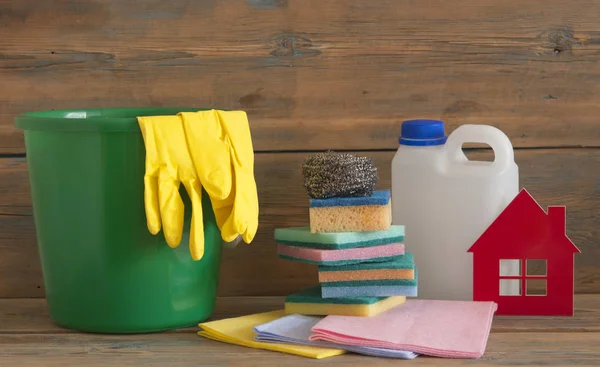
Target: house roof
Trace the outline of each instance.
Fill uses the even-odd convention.
[[[523,188],[492,223],[473,244],[467,251],[472,252],[480,251],[487,246],[494,246],[496,251],[502,249],[507,252],[521,251],[522,243],[540,244],[540,236],[546,243],[550,242],[553,247],[561,246],[560,251],[570,251],[580,253],[580,251],[567,236],[565,221],[566,208],[562,206],[550,206],[547,214],[527,190]],[[524,241],[510,241],[511,236],[516,232]],[[539,244],[535,250],[540,250]]]

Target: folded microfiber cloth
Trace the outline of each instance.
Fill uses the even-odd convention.
[[[309,227],[276,228],[274,232],[275,241],[276,243],[306,248],[332,250],[365,247],[377,246],[395,243],[400,243],[404,241],[405,229],[404,225],[392,225],[387,230],[363,232],[316,233],[312,233]]]
[[[313,316],[295,315],[291,315],[254,327],[256,334],[255,340],[263,342],[268,342],[285,343],[343,349],[347,351],[370,356],[405,359],[413,359],[419,355],[413,352],[390,349],[344,345],[340,345],[326,341],[310,340],[311,330],[322,318]]]
[[[406,254],[395,256],[390,261],[353,264],[348,265],[330,266],[322,265],[318,267],[319,282],[323,283],[328,282],[371,280],[408,279],[414,279],[414,269],[415,265],[412,253],[406,252]]]
[[[379,190],[373,192],[372,196],[356,197],[337,197],[322,199],[310,199],[309,208],[310,232],[317,233],[348,232],[373,231],[378,231],[390,229],[391,224],[391,203],[389,190]]]
[[[418,285],[418,270],[415,266],[414,271],[414,279],[395,279],[373,280],[357,280],[347,281],[321,282],[322,291],[322,298],[360,297],[373,297],[396,296],[401,296],[416,297]]]
[[[277,319],[285,316],[285,312],[282,310],[268,312],[202,323],[198,324],[203,330],[198,332],[199,335],[209,339],[252,348],[269,350],[318,359],[339,355],[345,353],[344,349],[334,348],[327,348],[298,345],[291,345],[276,343],[272,343],[255,341],[254,327]]]
[[[314,249],[281,244],[277,244],[277,250],[280,258],[288,260],[320,265],[326,265],[330,267],[351,264],[389,261],[394,259],[399,255],[405,254],[405,246],[401,243],[390,244],[370,247],[365,247],[335,250]]]
[[[497,308],[496,303],[491,302],[429,300],[409,300],[401,307],[397,307],[379,315],[367,318],[340,316],[328,316],[314,326],[310,340],[328,341],[338,344],[403,350],[431,356],[454,358],[480,358],[485,350],[494,314]]]
[[[285,298],[285,313],[290,314],[319,315],[371,316],[379,314],[399,305],[403,304],[406,300],[406,296],[382,297],[363,297],[341,298],[330,298],[326,299],[321,296],[321,286],[314,286],[288,296]]]

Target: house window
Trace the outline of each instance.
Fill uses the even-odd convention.
[[[500,262],[500,296],[518,296],[522,295],[521,267],[521,260],[517,259],[501,259]]]
[[[542,259],[528,259],[526,262],[527,267],[526,272],[528,276],[547,276],[546,271],[547,273],[546,266],[546,260]]]
[[[517,259],[500,259],[500,296],[519,296],[523,295],[530,296],[542,296],[547,294],[547,261],[544,259],[529,259],[525,260]]]
[[[542,296],[546,295],[546,279],[526,279],[526,295],[542,295]]]
[[[521,295],[521,280],[519,279],[500,279],[500,295],[503,296],[517,296]]]
[[[544,259],[526,259],[526,295],[541,296],[547,295],[547,261]]]
[[[515,259],[507,259],[503,260],[500,260],[500,276],[507,276],[511,277],[513,276],[520,277],[521,275],[521,260]]]

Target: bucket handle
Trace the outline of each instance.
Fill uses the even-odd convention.
[[[445,145],[447,163],[452,164],[463,164],[469,161],[462,150],[463,143],[479,143],[488,144],[492,149],[494,153],[494,161],[490,163],[495,170],[502,171],[508,169],[514,162],[514,153],[512,145],[506,134],[499,129],[495,127],[487,125],[466,124],[460,126],[450,134]]]

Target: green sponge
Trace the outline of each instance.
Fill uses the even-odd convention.
[[[321,286],[317,285],[303,290],[297,293],[291,294],[285,298],[285,302],[292,303],[305,303],[350,304],[374,304],[389,297],[366,297],[344,298],[339,298],[325,299],[321,297]]]
[[[278,243],[300,247],[331,250],[375,246],[404,242],[405,233],[403,225],[391,225],[389,230],[360,232],[341,232],[319,233],[311,233],[310,226],[302,227],[280,228],[274,229],[275,241]]]
[[[318,267],[319,272],[344,271],[376,270],[377,269],[413,269],[415,266],[413,255],[409,252],[405,252],[405,254],[392,257],[390,260],[386,261],[350,264],[336,266],[322,265]]]

